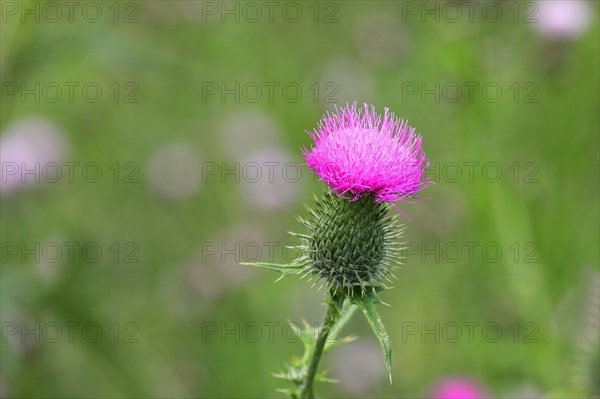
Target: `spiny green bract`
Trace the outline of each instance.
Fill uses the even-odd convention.
[[[354,202],[327,192],[321,200],[317,200],[314,209],[309,209],[309,219],[299,218],[300,222],[310,230],[307,234],[294,234],[302,238],[303,244],[296,247],[301,253],[296,263],[302,265],[306,274],[310,275],[324,285],[353,294],[355,289],[360,289],[361,293],[380,287],[385,287],[385,280],[390,281],[391,271],[400,261],[401,246],[397,240],[402,231],[396,223],[396,216],[388,214],[389,205],[384,202],[376,202],[372,196],[362,196]]]

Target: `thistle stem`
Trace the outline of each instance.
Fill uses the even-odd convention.
[[[327,293],[327,311],[324,319],[323,326],[320,330],[315,343],[314,349],[311,355],[309,365],[305,379],[301,387],[300,398],[305,399],[315,399],[314,388],[314,382],[321,357],[329,336],[340,315],[339,310],[331,293]]]

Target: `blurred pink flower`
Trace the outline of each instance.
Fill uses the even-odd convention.
[[[449,378],[451,379],[446,379],[437,384],[431,395],[431,399],[485,399],[486,396],[477,383],[465,378]]]
[[[407,125],[405,121],[398,118],[386,108],[383,117],[377,114],[374,107],[369,107],[366,103],[360,110],[355,103],[324,117],[315,131],[310,134],[316,144],[309,149],[303,148],[303,156],[310,169],[338,195],[348,194],[356,198],[363,194],[373,194],[378,201],[394,202],[415,195],[427,185],[428,181],[425,171],[428,165],[422,146],[422,138],[414,133],[415,129]]]
[[[538,20],[536,28],[541,34],[547,37],[555,39],[567,39],[579,36],[585,32],[590,25],[592,12],[587,1],[579,0],[557,0],[547,1],[537,1],[538,9],[537,13],[533,17]]]
[[[223,121],[218,129],[218,135],[222,149],[229,158],[237,160],[244,157],[249,153],[262,150],[267,147],[283,145],[281,138],[283,135],[282,130],[279,124],[272,116],[267,113],[257,109],[250,109],[237,111],[227,116]]]
[[[11,124],[2,134],[0,138],[0,156],[1,166],[0,195],[4,196],[13,194],[33,184],[44,181],[42,173],[48,164],[62,162],[68,149],[67,141],[64,135],[51,121],[41,118],[27,118]]]
[[[283,148],[271,146],[257,151],[251,152],[240,160],[241,189],[243,190],[243,198],[253,207],[257,209],[282,209],[296,202],[298,198],[298,186],[299,182],[295,180],[298,172],[297,161],[290,152]]]

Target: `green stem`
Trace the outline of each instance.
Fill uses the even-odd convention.
[[[338,335],[347,322],[351,319],[357,308],[358,307],[354,305],[347,301],[343,303],[342,309],[336,322],[334,327],[329,336],[328,341],[335,343]]]
[[[322,354],[329,335],[339,317],[339,310],[334,298],[332,297],[331,293],[327,293],[327,311],[324,320],[323,326],[320,330],[311,356],[309,365],[305,379],[301,387],[300,398],[305,399],[314,399],[314,382]]]

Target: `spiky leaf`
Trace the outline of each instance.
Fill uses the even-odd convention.
[[[379,298],[374,295],[367,295],[363,296],[356,296],[352,298],[352,302],[360,307],[377,338],[381,346],[383,353],[385,365],[389,375],[390,383],[392,382],[392,347],[390,338],[380,317],[375,308],[375,304],[380,302]]]
[[[278,264],[274,263],[256,262],[253,263],[240,263],[243,265],[247,265],[276,272],[281,273],[282,277],[289,275],[292,275],[301,273],[304,266],[291,264],[292,265]]]

